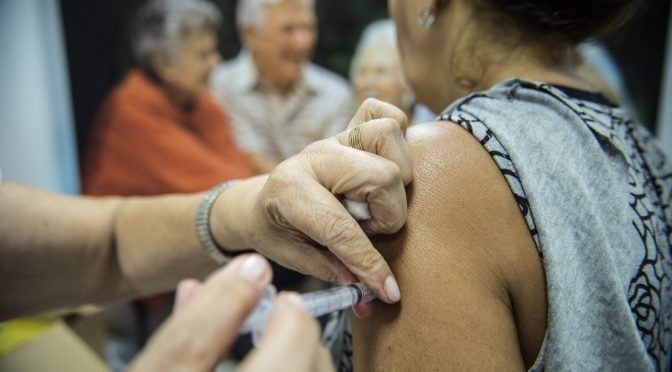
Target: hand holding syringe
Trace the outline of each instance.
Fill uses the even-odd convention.
[[[317,317],[350,307],[362,303],[367,303],[375,298],[372,289],[361,283],[356,283],[351,285],[335,287],[320,291],[312,292],[301,295],[301,298],[306,309],[313,317]],[[239,333],[241,334],[252,333],[252,339],[255,346],[266,326],[272,307],[273,301],[277,293],[275,287],[271,285],[266,290],[260,301],[252,313],[248,316]],[[342,203],[353,217],[358,220],[366,220],[371,218],[368,204],[364,202],[357,202],[346,199],[342,199]]]
[[[306,309],[312,316],[317,317],[350,307],[357,304],[371,302],[375,297],[371,289],[362,283],[356,283],[351,285],[335,287],[325,290],[307,293],[300,296]],[[239,333],[241,334],[252,333],[254,343],[256,344],[261,334],[265,328],[271,311],[273,300],[276,294],[276,290],[274,286],[269,286],[255,309],[250,315],[245,322]]]

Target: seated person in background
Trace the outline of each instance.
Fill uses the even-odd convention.
[[[90,195],[147,195],[203,191],[223,181],[255,175],[247,160],[234,141],[226,115],[208,94],[208,80],[210,72],[221,61],[217,49],[216,30],[220,22],[220,12],[212,4],[199,0],[156,0],[148,3],[140,12],[133,46],[137,64],[120,84],[109,93],[97,115],[88,146],[82,180],[84,193]]]
[[[215,6],[203,0],[154,0],[143,6],[138,17],[134,45],[137,67],[129,72],[123,82],[111,91],[100,109],[92,129],[82,177],[83,190],[86,195],[112,195],[129,196],[195,192],[206,190],[226,180],[251,177],[255,173],[233,139],[227,118],[220,108],[208,95],[208,76],[220,60],[217,50],[216,30],[220,22],[220,14]],[[171,304],[166,297],[158,297],[128,306],[120,306],[110,313],[112,339],[110,357],[113,369],[122,369],[170,312]]]
[[[392,20],[384,19],[372,23],[366,27],[358,44],[351,63],[350,72],[350,78],[355,98],[356,104],[360,105],[368,98],[376,98],[392,104],[403,110],[409,119],[410,125],[433,121],[437,116],[424,106],[416,103],[414,94],[404,77],[397,45],[395,25]]]
[[[317,36],[314,0],[239,0],[237,4],[236,21],[244,48],[235,59],[216,68],[211,77],[211,89],[220,104],[230,115],[235,137],[256,171],[262,173],[269,172],[279,163],[299,152],[310,143],[342,131],[348,124],[352,111],[352,98],[347,82],[342,78],[310,62]],[[287,289],[302,292],[321,289],[325,283],[304,276],[273,263],[273,284],[280,289]],[[248,336],[233,348],[232,355],[241,359],[251,347]]]
[[[317,35],[313,0],[239,0],[237,7],[237,24],[245,48],[238,57],[216,69],[211,80],[212,91],[219,102],[230,114],[235,135],[239,144],[256,170],[261,173],[269,172],[276,164],[297,153],[310,143],[337,133],[345,128],[352,112],[352,101],[348,86],[344,79],[310,62]]]
[[[670,371],[672,344],[672,169],[648,131],[571,72],[577,59],[576,45],[586,39],[609,33],[637,11],[644,1],[626,0],[541,1],[537,0],[389,0],[391,13],[396,23],[405,73],[419,100],[441,115],[439,122],[412,127],[407,134],[412,153],[415,179],[409,190],[409,219],[399,236],[378,239],[376,246],[392,266],[404,296],[398,306],[378,305],[369,319],[353,321],[352,344],[345,338],[343,345],[350,345],[356,371],[441,370],[657,371]]]

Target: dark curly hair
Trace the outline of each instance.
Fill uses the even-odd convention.
[[[459,85],[466,89],[473,89],[484,77],[487,65],[499,62],[483,52],[489,48],[482,48],[487,43],[494,43],[500,47],[512,52],[522,45],[529,46],[540,62],[555,66],[574,66],[581,61],[575,47],[583,41],[604,36],[614,31],[625,23],[639,11],[649,0],[468,0],[471,7],[473,22],[465,27],[485,27],[469,37],[460,37],[460,43],[463,47],[460,53],[454,53],[450,64]],[[446,6],[449,0],[440,0],[439,7]]]
[[[609,34],[621,26],[641,9],[648,0],[513,0],[474,0],[485,12],[496,14],[508,18],[521,31],[547,39],[557,40],[571,45],[575,45],[587,39],[598,38]],[[488,12],[488,8],[496,12]]]

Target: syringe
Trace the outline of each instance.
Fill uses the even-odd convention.
[[[307,293],[300,296],[306,309],[312,316],[317,317],[350,307],[360,303],[365,303],[369,302],[375,298],[372,290],[367,286],[361,283],[356,283],[351,285],[335,287],[329,289]],[[255,309],[247,319],[240,330],[239,334],[244,334],[252,332],[253,340],[255,344],[265,328],[270,313],[273,300],[276,294],[276,290],[274,286],[269,286]]]

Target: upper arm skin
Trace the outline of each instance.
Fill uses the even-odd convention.
[[[400,285],[402,299],[398,305],[376,304],[373,315],[367,319],[353,319],[353,355],[356,371],[396,370],[519,370],[532,365],[542,344],[546,326],[546,296],[543,266],[525,222],[506,182],[490,156],[472,136],[456,124],[436,123],[411,128],[408,134],[414,165],[415,178],[409,190],[409,217],[405,228],[396,236],[379,238],[374,243],[390,264]]]

